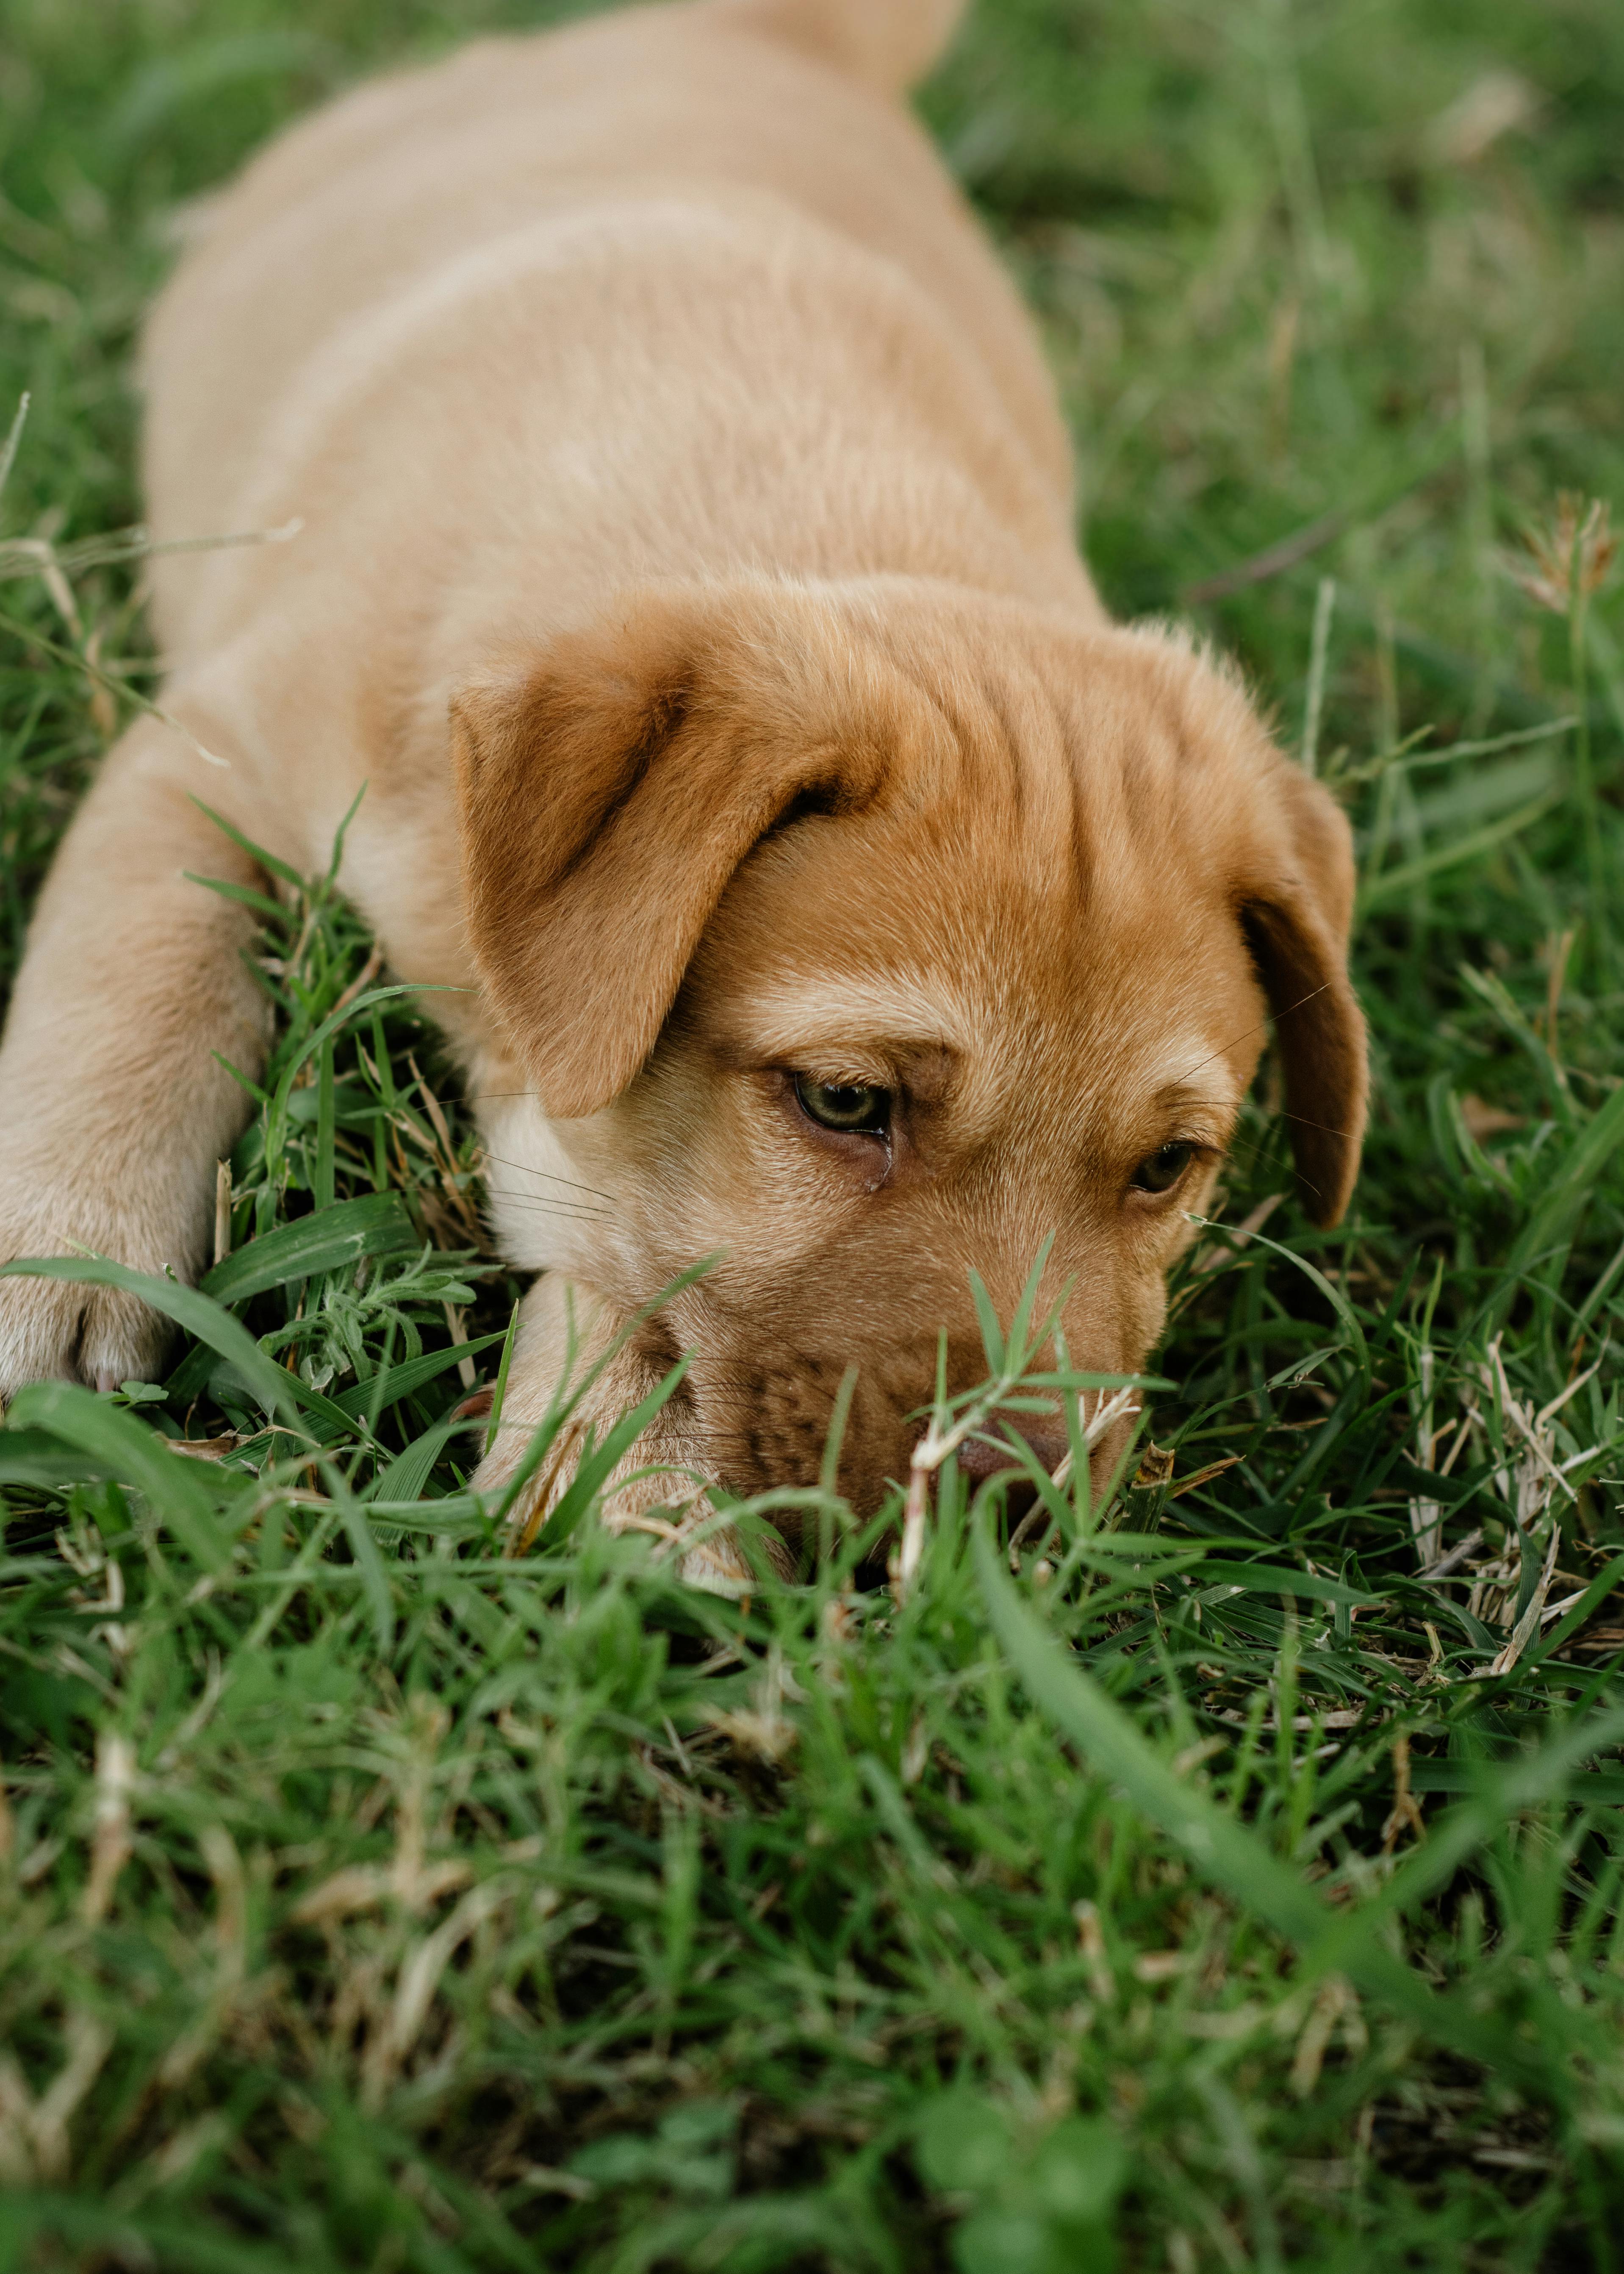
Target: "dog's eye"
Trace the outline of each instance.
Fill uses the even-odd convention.
[[[1174,1142],[1163,1146],[1140,1162],[1129,1180],[1134,1188],[1158,1194],[1170,1191],[1185,1174],[1195,1148],[1192,1143]]]
[[[891,1094],[887,1089],[868,1086],[822,1084],[805,1075],[797,1075],[794,1085],[797,1100],[809,1118],[824,1128],[844,1133],[883,1136],[888,1131],[891,1115]]]

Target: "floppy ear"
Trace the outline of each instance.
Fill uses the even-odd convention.
[[[1282,763],[1269,785],[1283,808],[1289,844],[1267,874],[1250,880],[1242,898],[1241,920],[1271,1006],[1284,1076],[1285,1111],[1303,1202],[1314,1223],[1329,1227],[1342,1218],[1357,1173],[1366,1114],[1368,1080],[1365,1023],[1347,972],[1347,945],[1356,880],[1350,832],[1342,809],[1326,789],[1290,764]]]
[[[770,629],[747,597],[635,594],[602,621],[560,636],[513,668],[461,690],[451,704],[468,930],[475,961],[492,1005],[551,1115],[567,1118],[598,1111],[626,1088],[649,1057],[707,922],[741,861],[792,806],[839,811],[871,798],[886,767],[875,737],[817,725],[811,689],[793,688],[795,632],[791,608],[775,606]]]

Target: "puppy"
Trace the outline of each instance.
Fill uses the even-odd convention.
[[[1301,1191],[1317,1222],[1337,1219],[1356,1172],[1366,1096],[1364,1027],[1344,968],[1352,879],[1348,829],[1331,798],[1275,751],[1234,678],[1174,632],[1112,625],[1074,549],[1069,446],[1030,322],[899,95],[950,33],[953,0],[688,0],[508,40],[366,87],[283,136],[223,195],[157,306],[146,340],[147,486],[158,538],[299,525],[289,543],[159,557],[152,583],[171,728],[147,719],[109,754],[41,895],[0,1057],[0,1257],[92,1249],[187,1277],[204,1260],[214,1165],[242,1125],[241,1095],[215,1055],[252,1072],[264,1050],[261,1009],[241,965],[252,920],[184,872],[259,881],[192,801],[308,871],[365,784],[342,875],[402,977],[425,985],[477,1096],[503,1253],[536,1271],[485,1486],[509,1476],[567,1359],[615,1349],[576,1420],[600,1432],[686,1350],[688,1374],[622,1471],[618,1519],[713,1479],[741,1492],[813,1480],[842,1377],[857,1369],[839,1481],[861,1509],[906,1472],[944,1335],[950,1390],[981,1375],[969,1269],[1008,1314],[1043,1239],[1074,1365],[1132,1371],[1158,1338],[1165,1272],[1211,1189],[1274,1014]],[[161,1322],[119,1293],[17,1278],[0,1284],[0,1395],[40,1376],[107,1384],[154,1370]],[[652,1321],[624,1331],[676,1275],[707,1254],[721,1260]],[[1057,1415],[1011,1421],[1051,1464],[1065,1446]],[[531,1489],[531,1528],[569,1467],[569,1446]]]

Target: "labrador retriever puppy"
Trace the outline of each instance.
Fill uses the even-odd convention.
[[[157,538],[297,528],[286,543],[161,555],[151,580],[169,719],[143,719],[110,753],[42,892],[0,1055],[0,1257],[91,1250],[191,1276],[205,1259],[214,1171],[244,1118],[225,1058],[252,1073],[265,1048],[261,1001],[243,965],[252,918],[187,873],[263,883],[198,802],[286,861],[317,870],[359,790],[342,882],[446,1029],[478,1107],[503,1254],[534,1270],[501,1430],[478,1481],[509,1477],[568,1361],[613,1353],[521,1514],[533,1531],[578,1449],[688,1351],[688,1374],[622,1471],[619,1521],[712,1480],[740,1492],[813,1480],[842,1378],[856,1368],[839,1481],[860,1509],[906,1473],[944,1341],[951,1391],[983,1372],[968,1272],[1009,1312],[1041,1244],[1073,1365],[1109,1373],[1139,1367],[1162,1329],[1164,1274],[1209,1196],[1273,1015],[1301,1192],[1318,1223],[1336,1221],[1356,1172],[1365,1104],[1365,1032],[1344,961],[1353,882],[1348,828],[1331,798],[1275,749],[1235,675],[1175,630],[1112,624],[1074,548],[1070,449],[1032,324],[900,96],[951,31],[954,0],[680,0],[466,50],[362,88],[282,137],[217,200],[153,314],[144,356],[149,516]],[[122,1293],[16,1277],[0,1283],[0,1396],[42,1376],[108,1384],[155,1370],[162,1323]],[[1011,1419],[1046,1462],[1064,1449],[1058,1417]],[[715,1267],[652,1317],[651,1299],[705,1255]]]

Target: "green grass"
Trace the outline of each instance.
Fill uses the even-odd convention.
[[[160,1397],[29,1392],[0,1430],[0,2269],[803,2270],[1615,2269],[1624,2195],[1624,1638],[1618,1341],[1624,1326],[1624,919],[1607,920],[1620,874],[1624,623],[1620,580],[1543,610],[1501,565],[1564,490],[1624,501],[1624,18],[1609,0],[1523,9],[1503,0],[988,0],[923,107],[1041,313],[1080,440],[1086,541],[1109,599],[1127,614],[1187,608],[1231,646],[1351,808],[1365,879],[1357,958],[1378,1073],[1368,1167],[1348,1225],[1317,1236],[1285,1201],[1245,1246],[1215,1233],[1179,1286],[1138,1478],[1103,1520],[1064,1501],[1011,1573],[996,1500],[971,1510],[950,1469],[916,1585],[899,1606],[875,1568],[884,1544],[825,1499],[821,1564],[740,1602],[683,1589],[653,1538],[607,1539],[583,1507],[519,1561],[464,1484],[481,1431],[455,1416],[470,1375],[495,1379],[516,1289],[483,1245],[476,1148],[427,1023],[376,974],[322,1039],[370,945],[322,882],[267,907],[262,959],[280,1040],[233,1170],[232,1251]],[[0,62],[0,405],[34,401],[0,509],[0,987],[64,816],[147,669],[135,561],[80,565],[66,616],[18,538],[71,546],[136,521],[129,348],[174,209],[301,106],[372,65],[537,10],[455,0],[10,0]],[[1265,1083],[1228,1184],[1231,1224],[1287,1182]],[[1319,541],[1273,576],[1234,575],[1301,531]],[[211,1438],[215,1458],[182,1459],[157,1438]]]

